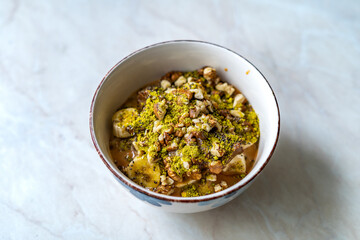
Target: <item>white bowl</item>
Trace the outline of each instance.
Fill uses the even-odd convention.
[[[236,197],[246,189],[269,161],[275,149],[278,139],[280,128],[280,118],[278,105],[274,94],[269,84],[263,75],[247,60],[233,51],[217,45],[205,42],[186,40],[159,43],[143,48],[127,56],[118,63],[106,74],[96,91],[91,105],[90,116],[90,131],[94,145],[102,160],[118,181],[129,191],[140,200],[172,212],[188,213],[204,211],[223,205]],[[127,99],[131,94],[148,83],[158,79],[167,72],[174,70],[185,71],[197,69],[205,66],[211,66],[215,68],[221,78],[239,89],[246,97],[258,115],[260,123],[260,138],[258,154],[254,167],[247,176],[236,184],[220,192],[204,196],[188,198],[168,196],[150,191],[138,185],[125,176],[116,166],[111,157],[109,147],[109,140],[111,133],[111,118],[113,114]]]

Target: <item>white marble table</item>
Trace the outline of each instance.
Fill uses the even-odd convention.
[[[300,4],[295,1],[175,1],[95,1],[5,1],[0,4],[0,239],[314,239],[360,239],[360,112],[360,1],[306,1]],[[229,204],[213,211],[186,215],[166,213],[143,204],[125,193],[100,160],[91,143],[88,127],[88,113],[92,96],[103,75],[121,58],[139,48],[157,42],[172,39],[199,39],[221,44],[242,54],[255,64],[267,77],[277,95],[281,111],[282,124],[280,141],[274,157],[263,173],[245,193]]]

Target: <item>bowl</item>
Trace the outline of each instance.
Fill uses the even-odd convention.
[[[246,189],[263,170],[269,161],[275,149],[278,140],[280,128],[280,115],[276,98],[268,82],[255,66],[243,57],[233,51],[221,46],[203,41],[183,40],[178,40],[159,43],[143,48],[124,58],[108,71],[96,90],[91,104],[90,115],[90,130],[93,143],[101,159],[119,183],[134,196],[144,202],[170,212],[189,213],[205,211],[224,205],[238,196]],[[208,195],[188,198],[169,196],[153,192],[142,187],[132,181],[118,169],[111,158],[109,146],[109,139],[112,132],[112,115],[127,99],[130,95],[150,82],[158,79],[167,72],[174,70],[184,71],[197,69],[204,66],[211,66],[215,68],[221,78],[239,89],[246,97],[258,115],[260,124],[260,136],[258,154],[253,168],[247,176],[234,185],[222,191]]]

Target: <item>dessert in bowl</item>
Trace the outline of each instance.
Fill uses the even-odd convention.
[[[91,107],[90,118],[91,135],[96,149],[105,164],[119,182],[136,197],[150,204],[172,212],[196,212],[208,210],[224,204],[235,198],[248,187],[269,161],[276,145],[279,133],[279,111],[274,93],[265,78],[251,63],[232,51],[214,44],[196,41],[171,41],[153,45],[140,50],[128,56],[115,65],[104,78],[95,93]],[[171,70],[176,70],[167,74]]]

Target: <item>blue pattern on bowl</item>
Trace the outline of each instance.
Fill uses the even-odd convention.
[[[172,203],[168,201],[157,199],[144,194],[133,189],[127,185],[125,184],[117,178],[115,176],[115,178],[119,183],[130,191],[130,193],[140,200],[145,201],[155,206],[160,207],[163,205],[172,205]]]
[[[237,191],[233,191],[235,192],[230,193],[225,196],[226,199],[231,197],[235,195],[235,194],[239,192]]]
[[[216,199],[207,201],[203,201],[198,203],[198,206],[205,206],[210,205],[214,204],[212,205],[218,204],[222,204],[222,203],[224,199],[225,198],[220,198]]]
[[[207,201],[203,201],[198,203],[198,206],[204,206],[211,205],[211,208],[215,208],[220,206],[223,205],[231,200],[236,197],[235,194],[239,192],[237,191],[235,191],[227,195],[217,199]]]
[[[172,205],[172,203],[168,201],[158,199],[148,196],[133,189],[130,189],[130,193],[131,193],[137,198],[143,201],[145,201],[155,206],[160,207],[163,205]]]

